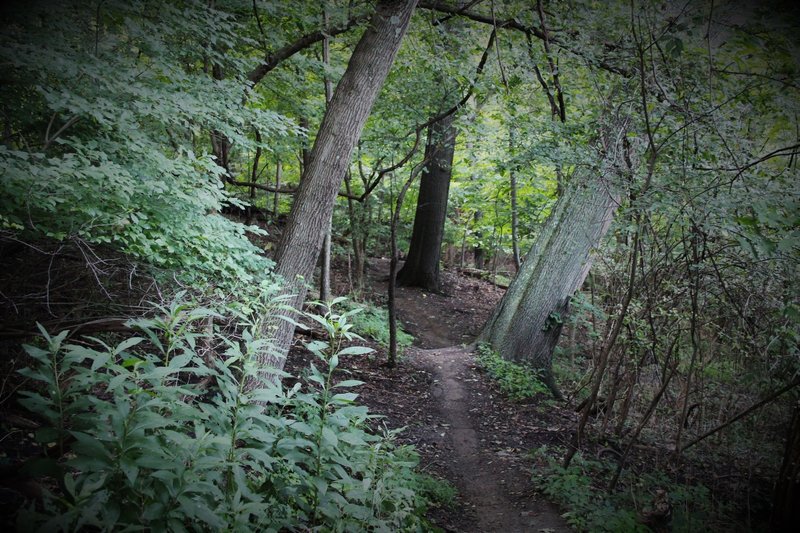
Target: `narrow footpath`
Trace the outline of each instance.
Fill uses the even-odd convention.
[[[434,379],[431,390],[441,417],[445,422],[445,435],[453,455],[448,463],[455,484],[474,518],[474,527],[463,531],[476,532],[554,532],[571,531],[555,507],[530,492],[530,472],[519,468],[511,454],[499,453],[487,448],[487,441],[474,418],[482,416],[473,399],[481,400],[484,393],[471,386],[477,382],[470,378],[472,354],[457,346],[439,349],[419,350],[414,355],[415,363],[431,369]]]
[[[512,440],[514,422],[511,418],[498,422],[506,413],[497,411],[495,402],[502,402],[505,409],[530,419],[526,413],[516,413],[515,407],[498,398],[486,375],[475,368],[474,354],[462,345],[470,341],[501,293],[487,283],[461,277],[451,281],[450,296],[433,294],[412,288],[398,288],[398,305],[401,322],[415,337],[415,347],[408,355],[408,364],[430,375],[429,385],[430,399],[436,412],[446,457],[444,463],[449,471],[448,479],[456,485],[471,520],[461,523],[458,530],[468,532],[521,532],[550,533],[572,531],[556,507],[545,500],[533,490],[530,461],[525,457],[531,449],[525,440]],[[529,433],[527,425],[518,425],[519,433]],[[510,427],[512,431],[496,432],[496,427]]]
[[[475,364],[474,354],[463,346],[473,340],[504,291],[490,283],[450,271],[443,273],[448,294],[436,294],[413,288],[399,287],[397,294],[398,315],[404,329],[414,336],[413,346],[405,348],[395,368],[386,368],[385,350],[377,344],[375,357],[347,356],[340,359],[340,367],[364,383],[358,389],[359,401],[383,417],[376,420],[377,427],[402,428],[395,438],[398,444],[413,445],[419,454],[421,469],[453,484],[459,492],[453,506],[434,509],[428,517],[447,533],[558,533],[572,531],[556,507],[537,491],[532,479],[535,467],[530,453],[540,446],[565,446],[564,423],[575,413],[542,403],[542,398],[516,402],[505,397],[485,372]],[[376,301],[386,294],[388,260],[375,258],[370,264],[369,291]],[[290,360],[286,370],[297,376],[314,356],[300,348]]]

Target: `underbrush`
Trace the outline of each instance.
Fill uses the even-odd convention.
[[[211,310],[176,302],[155,318],[129,323],[138,334],[113,343],[96,337],[67,342],[67,331],[52,336],[41,327],[42,343],[25,347],[32,360],[23,372],[37,387],[22,393],[22,404],[46,423],[34,435],[46,453],[27,462],[23,470],[44,488],[41,500],[31,501],[17,514],[19,530],[72,531],[83,530],[232,531],[313,529],[319,531],[418,531],[428,528],[423,516],[431,502],[449,500],[447,485],[414,471],[419,459],[413,447],[395,445],[395,431],[385,430],[380,436],[370,432],[366,422],[375,416],[355,403],[358,380],[335,380],[340,355],[368,354],[369,348],[345,345],[358,337],[350,331],[349,313],[328,312],[321,320],[329,334],[328,341],[313,341],[306,346],[317,356],[305,380],[288,390],[256,380],[265,377],[255,361],[257,355],[271,349],[269,341],[258,336],[261,327],[243,314],[228,310],[239,326],[237,334],[208,325],[230,319]]]
[[[363,337],[369,337],[383,347],[388,349],[389,343],[388,314],[387,309],[376,307],[370,304],[365,303],[351,304],[351,307],[361,309],[349,318],[354,332]],[[397,337],[398,351],[402,354],[405,349],[411,346],[414,340],[413,336],[403,330],[398,323],[398,333]]]
[[[497,383],[503,393],[513,400],[521,400],[548,393],[549,389],[543,382],[539,373],[531,368],[502,359],[488,344],[480,344],[477,349],[476,361]]]
[[[714,531],[744,531],[750,529],[734,522],[732,507],[714,499],[708,489],[702,485],[689,485],[675,482],[660,472],[641,472],[609,494],[604,486],[616,469],[616,463],[588,458],[578,452],[566,469],[561,464],[562,453],[543,447],[532,453],[538,465],[533,477],[534,485],[567,512],[562,515],[577,531],[598,532],[641,532],[667,530],[677,532]]]

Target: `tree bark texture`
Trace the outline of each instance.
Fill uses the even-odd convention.
[[[332,220],[329,221],[323,240],[320,262],[319,300],[323,302],[327,302],[331,300],[331,230]],[[331,79],[326,75],[324,81],[324,85],[326,104],[329,105],[333,96],[333,85]],[[326,36],[323,40],[323,63],[328,66],[330,65],[330,39]],[[329,26],[327,9],[324,14],[325,28]]]
[[[421,177],[413,229],[407,258],[403,267],[398,273],[397,281],[400,285],[421,287],[432,292],[440,291],[439,267],[445,222],[454,153],[456,133],[453,114],[430,126],[426,148],[425,159],[429,161]]]
[[[576,177],[556,205],[552,213],[521,266],[520,270],[484,328],[479,340],[488,343],[504,358],[511,361],[522,362],[542,371],[547,384],[557,394],[551,374],[552,354],[558,339],[571,296],[579,289],[586,277],[592,264],[592,252],[600,243],[611,223],[618,201],[602,178],[580,180]]]
[[[418,0],[380,0],[371,21],[353,52],[346,70],[335,91],[324,117],[303,173],[287,223],[276,251],[274,271],[284,279],[286,295],[291,295],[286,302],[296,310],[289,314],[292,319],[302,306],[320,251],[321,244],[331,216],[336,196],[351,159],[353,151],[376,98],[385,80],[406,31]],[[287,320],[266,320],[269,334],[273,340],[273,349],[260,355],[259,361],[269,374],[269,367],[282,369],[293,337],[294,325]]]

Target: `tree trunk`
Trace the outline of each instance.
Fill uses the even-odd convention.
[[[552,354],[558,339],[571,296],[580,288],[592,264],[592,249],[598,246],[609,227],[618,202],[603,179],[598,178],[581,181],[576,178],[570,184],[565,194],[558,202],[542,231],[524,260],[520,270],[484,328],[479,340],[488,343],[506,360],[526,363],[542,372],[548,386],[558,395],[551,373]]]
[[[439,267],[444,229],[446,219],[448,198],[455,144],[456,131],[453,125],[455,115],[449,115],[429,128],[428,141],[426,147],[425,160],[429,161],[421,177],[413,230],[407,260],[397,276],[397,282],[402,285],[420,287],[433,292],[440,291]]]
[[[482,230],[478,229],[483,217],[483,213],[481,210],[477,210],[474,214],[475,232],[475,236],[478,242],[473,248],[474,268],[481,270],[484,268],[485,258],[484,250],[480,241],[483,237],[483,233]]]
[[[331,290],[330,286],[331,270],[331,231],[332,219],[329,219],[323,240],[320,263],[319,298],[321,302],[327,302],[331,300]],[[333,94],[333,87],[332,82],[328,76],[325,75],[324,86],[326,105],[330,105]],[[323,64],[330,66],[330,61],[329,53],[330,45],[330,39],[326,36],[323,40]],[[328,13],[326,9],[324,15],[325,27],[328,28]]]
[[[384,82],[406,31],[417,0],[380,0],[371,21],[355,49],[344,74],[327,109],[303,173],[287,223],[276,251],[276,273],[284,278],[285,294],[292,295],[285,301],[296,310],[300,309],[305,299],[307,283],[311,280],[326,228],[329,223],[337,193],[350,162],[353,151],[378,93]],[[293,337],[294,323],[277,318],[277,314],[267,321],[268,334],[273,340],[273,349],[260,354],[259,360],[268,379],[274,379],[272,368],[282,369]],[[297,317],[295,310],[289,317]]]
[[[774,493],[771,523],[774,531],[789,531],[796,527],[800,518],[800,402],[795,407],[788,433],[783,460]]]
[[[509,170],[510,184],[511,218],[511,232],[513,259],[516,271],[519,271],[521,264],[518,234],[518,217],[517,194],[516,168],[516,162],[514,162]],[[515,155],[515,131],[513,123],[509,129],[509,151],[512,157]]]

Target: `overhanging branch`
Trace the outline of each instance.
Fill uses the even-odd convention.
[[[346,32],[369,18],[369,14],[360,16],[349,19],[344,25],[330,28],[326,30],[322,29],[302,36],[272,53],[267,56],[262,64],[259,65],[250,72],[247,77],[254,85],[260,82],[267,74],[278,66],[283,61],[316,43],[321,41],[326,37],[332,37]]]
[[[559,37],[548,33],[547,35],[539,28],[523,24],[515,19],[493,19],[491,15],[486,15],[462,8],[448,5],[442,2],[427,0],[423,0],[418,3],[419,8],[430,10],[454,16],[460,16],[479,23],[490,25],[499,29],[507,29],[530,34],[541,40],[548,40],[550,44],[556,45],[573,54],[586,59],[586,54],[572,47]],[[602,59],[592,61],[604,70],[628,77],[631,72],[626,68],[612,64]],[[606,44],[607,49],[612,48]]]

